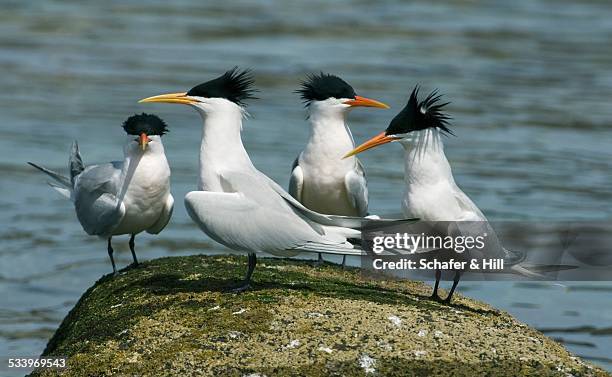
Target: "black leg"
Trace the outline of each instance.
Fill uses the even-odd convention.
[[[461,272],[460,271],[456,271],[452,287],[447,297],[444,301],[446,303],[450,303],[451,299],[456,288],[459,282],[461,276]]]
[[[436,278],[434,287],[433,292],[431,296],[431,299],[433,299],[437,301],[441,301],[441,299],[438,294],[438,290],[439,284],[441,277],[441,270],[437,269],[436,268],[435,274],[435,278]]]
[[[107,250],[112,264],[113,271],[113,275],[117,275],[117,272],[115,263],[113,255],[114,251],[112,247],[111,242],[112,236],[108,238]]]
[[[315,267],[319,267],[320,266],[324,263],[324,260],[321,253],[318,253],[318,257],[316,261],[313,263]]]
[[[242,292],[248,290],[250,287],[250,283],[252,275],[256,266],[257,261],[256,254],[254,253],[249,253],[248,258],[248,269],[243,284],[239,287],[233,290],[235,292]]]
[[[251,280],[252,275],[256,266],[257,261],[256,254],[254,253],[249,253],[248,258],[248,268],[247,273],[245,277],[245,284],[249,284]]]
[[[133,258],[133,266],[138,266],[139,264],[139,263],[136,256],[134,247],[135,243],[135,234],[132,234],[130,239],[129,241],[129,245]]]
[[[346,255],[343,255],[342,264],[342,269],[345,269],[346,265]]]

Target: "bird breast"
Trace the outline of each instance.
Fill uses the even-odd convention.
[[[132,175],[126,176],[127,190],[123,200],[126,209],[126,213],[122,221],[114,233],[117,234],[139,233],[149,228],[158,220],[165,205],[167,196],[170,194],[170,170],[165,156],[159,157],[148,157],[144,156],[139,162]]]
[[[359,216],[357,208],[350,201],[346,190],[345,179],[346,174],[354,168],[355,161],[344,161],[339,158],[333,158],[320,161],[305,158],[299,163],[303,171],[304,179],[302,193],[302,202],[307,208],[321,213],[337,215],[354,216]]]

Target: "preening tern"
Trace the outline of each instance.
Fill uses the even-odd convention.
[[[170,191],[170,169],[164,151],[161,136],[167,132],[167,125],[157,116],[143,113],[129,117],[122,125],[128,137],[124,147],[124,160],[97,165],[84,166],[76,140],[73,144],[69,160],[69,178],[60,174],[30,162],[29,164],[50,176],[54,182],[49,184],[61,194],[73,202],[78,220],[87,234],[94,235],[107,239],[107,251],[113,267],[113,274],[117,273],[111,241],[113,235],[131,234],[129,244],[133,259],[134,265],[138,265],[134,247],[135,236],[143,231],[156,235],[163,230],[171,218],[174,201]]]

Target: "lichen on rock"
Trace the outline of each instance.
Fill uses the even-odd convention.
[[[364,278],[357,269],[343,269],[330,263],[316,269],[302,260],[261,259],[255,272],[252,290],[239,294],[233,293],[230,289],[238,285],[246,267],[246,259],[233,256],[192,256],[165,258],[149,261],[137,268],[124,270],[118,277],[105,276],[87,291],[65,319],[45,349],[43,356],[68,356],[68,369],[36,371],[32,375],[101,376],[119,375],[162,376],[208,375],[214,376],[279,375],[334,376],[370,375],[393,376],[417,375],[494,376],[545,375],[556,376],[603,376],[607,373],[574,357],[560,345],[505,313],[473,300],[457,295],[454,305],[450,306],[427,300],[431,288],[419,282],[375,281]]]

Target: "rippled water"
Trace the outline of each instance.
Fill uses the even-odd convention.
[[[193,227],[181,203],[183,195],[195,186],[200,126],[196,113],[180,106],[138,105],[137,99],[162,92],[185,90],[236,65],[255,68],[260,99],[250,104],[251,119],[245,124],[244,141],[256,165],[285,186],[291,162],[303,145],[308,132],[300,99],[292,92],[305,72],[324,70],[342,75],[360,94],[390,103],[392,111],[357,109],[349,118],[357,142],[383,129],[417,82],[427,90],[438,87],[449,100],[456,138],[448,138],[446,146],[458,182],[492,220],[612,219],[612,105],[612,5],[603,1],[442,2],[319,2],[245,1],[210,4],[193,0],[153,2],[146,6],[130,5],[123,1],[85,2],[51,1],[3,1],[0,16],[0,176],[0,296],[0,356],[32,356],[40,353],[52,332],[83,291],[110,268],[103,241],[84,235],[68,203],[44,185],[44,179],[24,163],[30,159],[60,170],[65,168],[70,141],[78,138],[86,164],[120,158],[123,135],[120,124],[129,114],[142,111],[157,112],[172,128],[164,141],[173,172],[173,192],[178,204],[172,221],[160,237],[139,236],[137,248],[142,260],[167,255],[227,252]],[[465,282],[458,290],[508,311],[531,324],[566,342],[572,351],[612,370],[612,285],[608,283],[534,284]],[[398,212],[403,173],[400,146],[388,146],[362,155],[370,177],[371,211],[382,214]],[[121,267],[131,262],[126,243],[117,247]]]

